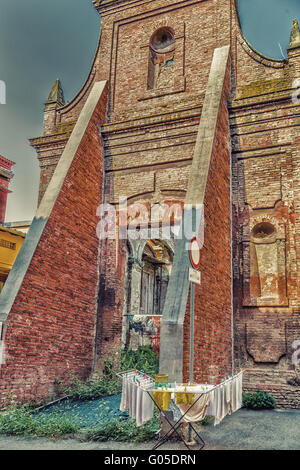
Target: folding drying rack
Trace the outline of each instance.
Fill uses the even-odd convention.
[[[189,411],[193,408],[203,395],[211,392],[216,387],[212,386],[205,391],[197,391],[197,387],[203,387],[203,384],[186,384],[186,387],[191,386],[195,386],[195,390],[185,390],[185,384],[181,385],[171,384],[171,387],[159,388],[161,387],[151,389],[143,387],[143,383],[139,383],[146,379],[149,383],[155,384],[154,379],[141,371],[133,369],[116,374],[121,380],[126,375],[129,377],[134,377],[134,383],[146,392],[147,392],[154,404],[163,415],[170,427],[170,428],[159,440],[151,450],[155,450],[165,443],[175,433],[188,450],[199,450],[203,449],[205,442],[193,426],[191,422],[189,422],[189,435],[191,436],[192,429],[199,440],[200,448],[195,449],[194,443],[186,442],[183,437],[178,431],[181,424],[185,422],[184,418]],[[174,424],[170,421],[167,415],[167,410],[162,409],[156,402],[152,395],[153,391],[158,392],[182,393],[195,394],[199,395],[197,398],[185,412]]]

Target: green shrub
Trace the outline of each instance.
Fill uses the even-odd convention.
[[[252,393],[243,393],[243,407],[245,407],[251,409],[273,409],[277,406],[275,398],[271,395],[266,392],[264,392],[260,390],[256,391],[258,392]]]
[[[27,405],[18,406],[17,404],[13,403],[8,407],[6,411],[0,414],[0,434],[20,436],[39,436],[56,437],[68,434],[75,434],[79,429],[79,424],[72,421],[60,414],[54,413],[47,416],[43,415],[34,415],[31,408]]]
[[[141,442],[153,439],[160,428],[157,411],[155,411],[153,419],[141,427],[137,427],[135,420],[122,417],[117,418],[113,416],[108,420],[91,427],[85,429],[81,429],[81,422],[75,419],[68,418],[60,411],[55,411],[45,414],[35,414],[35,410],[27,405],[20,405],[13,403],[2,413],[0,413],[0,434],[29,437],[60,437],[68,435],[74,435],[80,432],[80,436],[85,440],[100,441],[104,441],[111,440],[120,441]]]
[[[104,372],[99,372],[97,376],[87,382],[81,380],[73,374],[71,374],[71,382],[68,386],[63,387],[63,391],[75,399],[86,400],[96,399],[102,396],[107,396],[121,393],[121,389],[122,385],[120,380],[115,374],[121,371],[135,368],[142,371],[148,375],[153,376],[158,373],[159,365],[159,361],[158,357],[151,346],[141,346],[135,351],[130,350],[128,351],[111,350],[109,357],[104,360]]]
[[[80,400],[91,400],[96,399],[103,396],[108,396],[121,393],[121,385],[120,381],[117,376],[107,376],[103,373],[99,373],[96,377],[87,382],[81,380],[73,374],[71,376],[71,382],[69,386],[63,387],[64,392],[72,397],[72,398]]]
[[[99,425],[96,427],[90,428],[85,431],[83,435],[85,440],[96,441],[106,441],[110,440],[136,443],[150,440],[154,438],[160,428],[159,421],[156,415],[152,420],[137,428],[135,420],[131,419],[123,420],[119,418],[113,420]]]
[[[152,346],[140,346],[136,351],[130,350],[122,352],[121,359],[121,366],[122,370],[127,370],[135,368],[142,371],[147,374],[153,377],[158,373],[159,369],[159,359],[157,355],[153,350]]]

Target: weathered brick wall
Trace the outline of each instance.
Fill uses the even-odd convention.
[[[1,368],[1,378],[0,383],[1,399],[7,398],[7,388],[21,401],[46,399],[55,393],[55,381],[69,379],[68,373],[72,372],[82,378],[88,377],[93,367],[98,281],[99,240],[96,234],[98,219],[96,215],[97,208],[102,199],[103,162],[102,142],[98,126],[105,121],[107,88],[105,90],[95,109],[69,169],[32,259],[29,267],[5,325],[4,340],[6,351],[6,362]]]
[[[112,3],[107,11],[104,4],[99,5],[102,18],[101,42],[99,52],[99,63],[103,64],[97,72],[99,78],[110,77],[111,87],[108,123],[103,126],[102,133],[105,144],[105,180],[104,193],[105,201],[116,205],[120,196],[128,196],[128,204],[139,202],[147,204],[184,201],[209,70],[215,47],[229,42],[229,28],[220,28],[221,15],[224,23],[229,22],[230,11],[228,2],[182,2],[157,1],[153,11],[153,5],[126,5],[116,8]],[[102,244],[105,262],[101,268],[97,337],[96,343],[97,361],[100,368],[103,356],[111,346],[120,342],[122,324],[121,320],[124,309],[124,279],[126,267],[126,246],[119,241],[109,241]],[[161,89],[157,95],[147,89],[149,42],[154,31],[161,26],[168,26],[175,31],[175,64],[177,82],[170,81],[169,89]],[[192,19],[202,14],[206,19],[201,28]],[[199,68],[199,61],[206,65]]]
[[[194,360],[194,378],[197,383],[218,383],[232,372],[232,339],[231,330],[232,320],[231,291],[231,217],[230,176],[231,168],[230,161],[231,157],[230,148],[229,118],[227,102],[230,90],[230,62],[229,60],[216,129],[215,138],[204,201],[204,216],[205,222],[204,245],[201,251],[201,285],[195,285]],[[185,379],[189,379],[190,311],[190,307],[188,303],[184,333],[184,359],[183,368]]]
[[[234,0],[177,1],[157,0],[149,3],[105,0],[94,3],[102,18],[100,43],[91,72],[84,87],[70,103],[55,110],[55,115],[48,119],[45,136],[31,142],[38,151],[41,167],[40,199],[43,194],[94,81],[107,79],[110,83],[108,118],[102,130],[105,148],[104,201],[116,204],[119,196],[129,196],[131,202],[162,202],[166,199],[184,200],[211,60],[215,47],[231,44],[233,82],[231,90],[232,101],[229,107],[232,155],[234,325],[235,368],[247,367],[274,372],[273,385],[277,380],[277,370],[292,371],[292,366],[287,352],[279,356],[276,365],[270,361],[270,351],[276,356],[286,319],[300,312],[300,241],[299,138],[296,133],[299,106],[291,102],[291,86],[299,71],[299,53],[297,49],[289,52],[289,61],[269,60],[250,47],[241,32]],[[210,307],[198,311],[196,320],[198,357],[197,374],[201,378],[200,367],[204,372],[204,376],[217,379],[227,374],[229,367],[230,333],[228,329],[228,299],[230,288],[228,273],[228,251],[222,254],[218,232],[223,233],[227,244],[228,227],[215,218],[217,211],[228,211],[227,168],[221,166],[228,156],[220,149],[221,160],[214,162],[216,171],[210,184],[218,188],[218,198],[213,194],[207,201],[206,218],[211,222],[207,234],[207,246],[203,250],[203,287],[197,288]],[[106,261],[101,265],[97,339],[97,363],[110,344],[119,344],[124,303],[125,247],[112,241],[101,247]],[[171,77],[168,89],[157,92],[147,89],[148,45],[152,33],[162,25],[171,27],[175,33],[175,81]],[[271,246],[263,254],[250,233],[254,227],[267,221],[277,229]],[[229,335],[223,350],[217,341],[215,360],[219,371],[207,371],[203,362],[208,358],[208,346],[215,334],[214,327],[218,330],[217,335]],[[270,337],[269,351],[255,362],[247,348],[246,328],[252,333],[252,345],[258,350],[265,337]],[[253,387],[263,384],[264,373],[258,372],[251,377]],[[259,286],[259,264],[264,257],[266,268],[261,274],[265,286]],[[271,280],[273,286],[268,296],[259,294]],[[207,255],[211,248],[221,262],[215,267],[214,259]],[[224,303],[224,317],[215,312],[223,299]],[[224,109],[220,126],[222,134],[226,119]],[[221,186],[221,174],[227,183]],[[262,316],[266,318],[264,332]],[[215,288],[217,282],[222,289]]]
[[[300,306],[299,287],[299,252],[297,248],[297,227],[300,221],[297,213],[299,176],[296,163],[299,153],[299,145],[295,143],[295,131],[299,105],[291,102],[292,84],[297,75],[297,54],[289,53],[287,61],[269,60],[250,48],[242,36],[236,15],[233,19],[232,48],[236,83],[234,99],[231,104],[230,115],[232,146],[233,183],[232,187],[233,203],[233,240],[235,368],[246,368],[245,387],[250,390],[265,389],[272,392],[281,406],[299,406],[297,387],[288,386],[287,381],[294,372],[294,366],[291,360],[290,347],[289,322],[299,314]],[[255,236],[255,228],[270,223],[275,230],[263,239]],[[297,325],[293,339],[300,338],[300,331]]]
[[[110,108],[112,121],[151,114],[155,109],[155,114],[178,106],[182,107],[183,91],[185,105],[194,104],[197,99],[197,95],[204,93],[214,49],[230,42],[229,20],[230,16],[230,4],[229,0],[190,2],[171,2],[163,0],[155,2],[155,6],[142,4],[137,4],[128,8],[119,9],[109,16],[107,12],[103,11],[105,6],[100,4],[100,13],[103,19],[103,30],[110,29],[113,40],[110,76],[111,92]],[[176,70],[176,81],[170,79],[169,90],[160,90],[157,95],[153,95],[147,88],[147,80],[149,49],[149,42],[153,33],[161,26],[167,26],[173,29],[175,34],[175,51],[174,66]],[[199,23],[198,18],[204,18]],[[112,20],[114,27],[112,31]]]
[[[48,186],[56,167],[70,136],[75,124],[66,128],[56,129],[56,131],[52,128],[52,135],[38,138],[30,139],[31,145],[37,150],[37,154],[40,166],[40,178],[38,202],[38,206]]]
[[[57,146],[58,133],[63,141],[62,150],[69,136],[64,127],[75,123],[95,80],[109,80],[111,89],[108,108],[110,123],[124,121],[124,131],[131,126],[128,120],[143,119],[143,123],[137,122],[138,128],[131,131],[133,136],[140,129],[145,132],[139,125],[148,122],[144,119],[147,115],[150,121],[162,122],[176,119],[182,126],[182,118],[199,117],[199,106],[203,98],[214,49],[230,42],[230,0],[220,0],[216,2],[210,0],[190,2],[189,0],[175,2],[167,0],[156,0],[155,4],[103,2],[95,5],[101,16],[101,35],[99,45],[92,68],[85,85],[71,102],[54,110],[54,116],[47,120],[44,136],[38,139],[32,139],[31,144],[37,149],[41,166],[41,181],[39,202],[45,190],[47,182],[57,163],[60,151]],[[157,97],[147,93],[147,81],[149,42],[154,31],[162,25],[166,25],[174,29],[176,41],[175,62],[176,72],[175,81],[167,90],[160,92]],[[166,151],[163,139],[165,132],[172,133],[162,127],[158,139],[153,133],[144,137],[157,142],[145,156],[142,138],[140,142],[140,152],[143,151],[143,159],[149,167],[148,158],[155,152],[151,159],[157,164],[161,157],[160,148],[163,148],[164,158],[173,161],[191,159],[194,139],[187,122],[184,126],[187,134],[182,137],[188,142],[179,141],[180,134],[175,142],[173,129],[173,145],[167,144],[170,149]],[[178,144],[182,142],[185,146],[185,151],[181,152]],[[171,110],[174,114],[171,118],[167,115]],[[199,17],[204,18],[199,27]],[[139,158],[136,151],[132,158]],[[53,162],[49,167],[48,156]],[[127,143],[124,139],[123,145]]]
[[[259,389],[271,394],[276,400],[278,408],[300,408],[300,387],[298,381],[298,385],[289,385],[288,382],[294,379],[295,375],[294,371],[288,370],[269,370],[265,368],[263,369],[258,367],[245,372],[243,378],[243,390],[246,392],[255,392]]]
[[[95,347],[95,367],[101,371],[104,359],[112,358],[112,354],[117,353],[117,348],[121,348],[122,324],[122,317],[124,306],[125,272],[126,266],[126,240],[103,240],[101,244],[100,276],[99,281],[99,295],[98,300],[97,325]]]

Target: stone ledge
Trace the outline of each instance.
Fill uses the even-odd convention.
[[[138,101],[141,101],[159,97],[167,95],[180,93],[185,91],[186,81],[185,82],[185,77],[178,77],[175,81],[173,86],[168,87],[159,89],[152,89],[146,90],[142,92],[138,95]]]

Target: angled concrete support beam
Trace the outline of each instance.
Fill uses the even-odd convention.
[[[5,322],[9,314],[23,282],[25,276],[41,237],[43,233],[62,187],[65,181],[70,167],[76,155],[77,151],[84,136],[91,119],[106,86],[106,81],[95,83],[87,100],[61,157],[58,163],[52,178],[34,217],[32,224],[7,280],[1,293],[0,298],[0,322]]]
[[[199,127],[193,157],[185,203],[192,208],[204,204],[208,178],[216,140],[216,134],[221,104],[225,92],[227,100],[229,89],[228,82],[230,75],[229,71],[230,49],[228,45],[214,51]],[[190,239],[184,237],[176,242],[175,255],[164,308],[160,340],[160,371],[169,373],[169,381],[181,382],[182,378],[183,360],[183,341],[184,323],[189,291],[188,271],[189,267],[189,256],[186,247]]]

